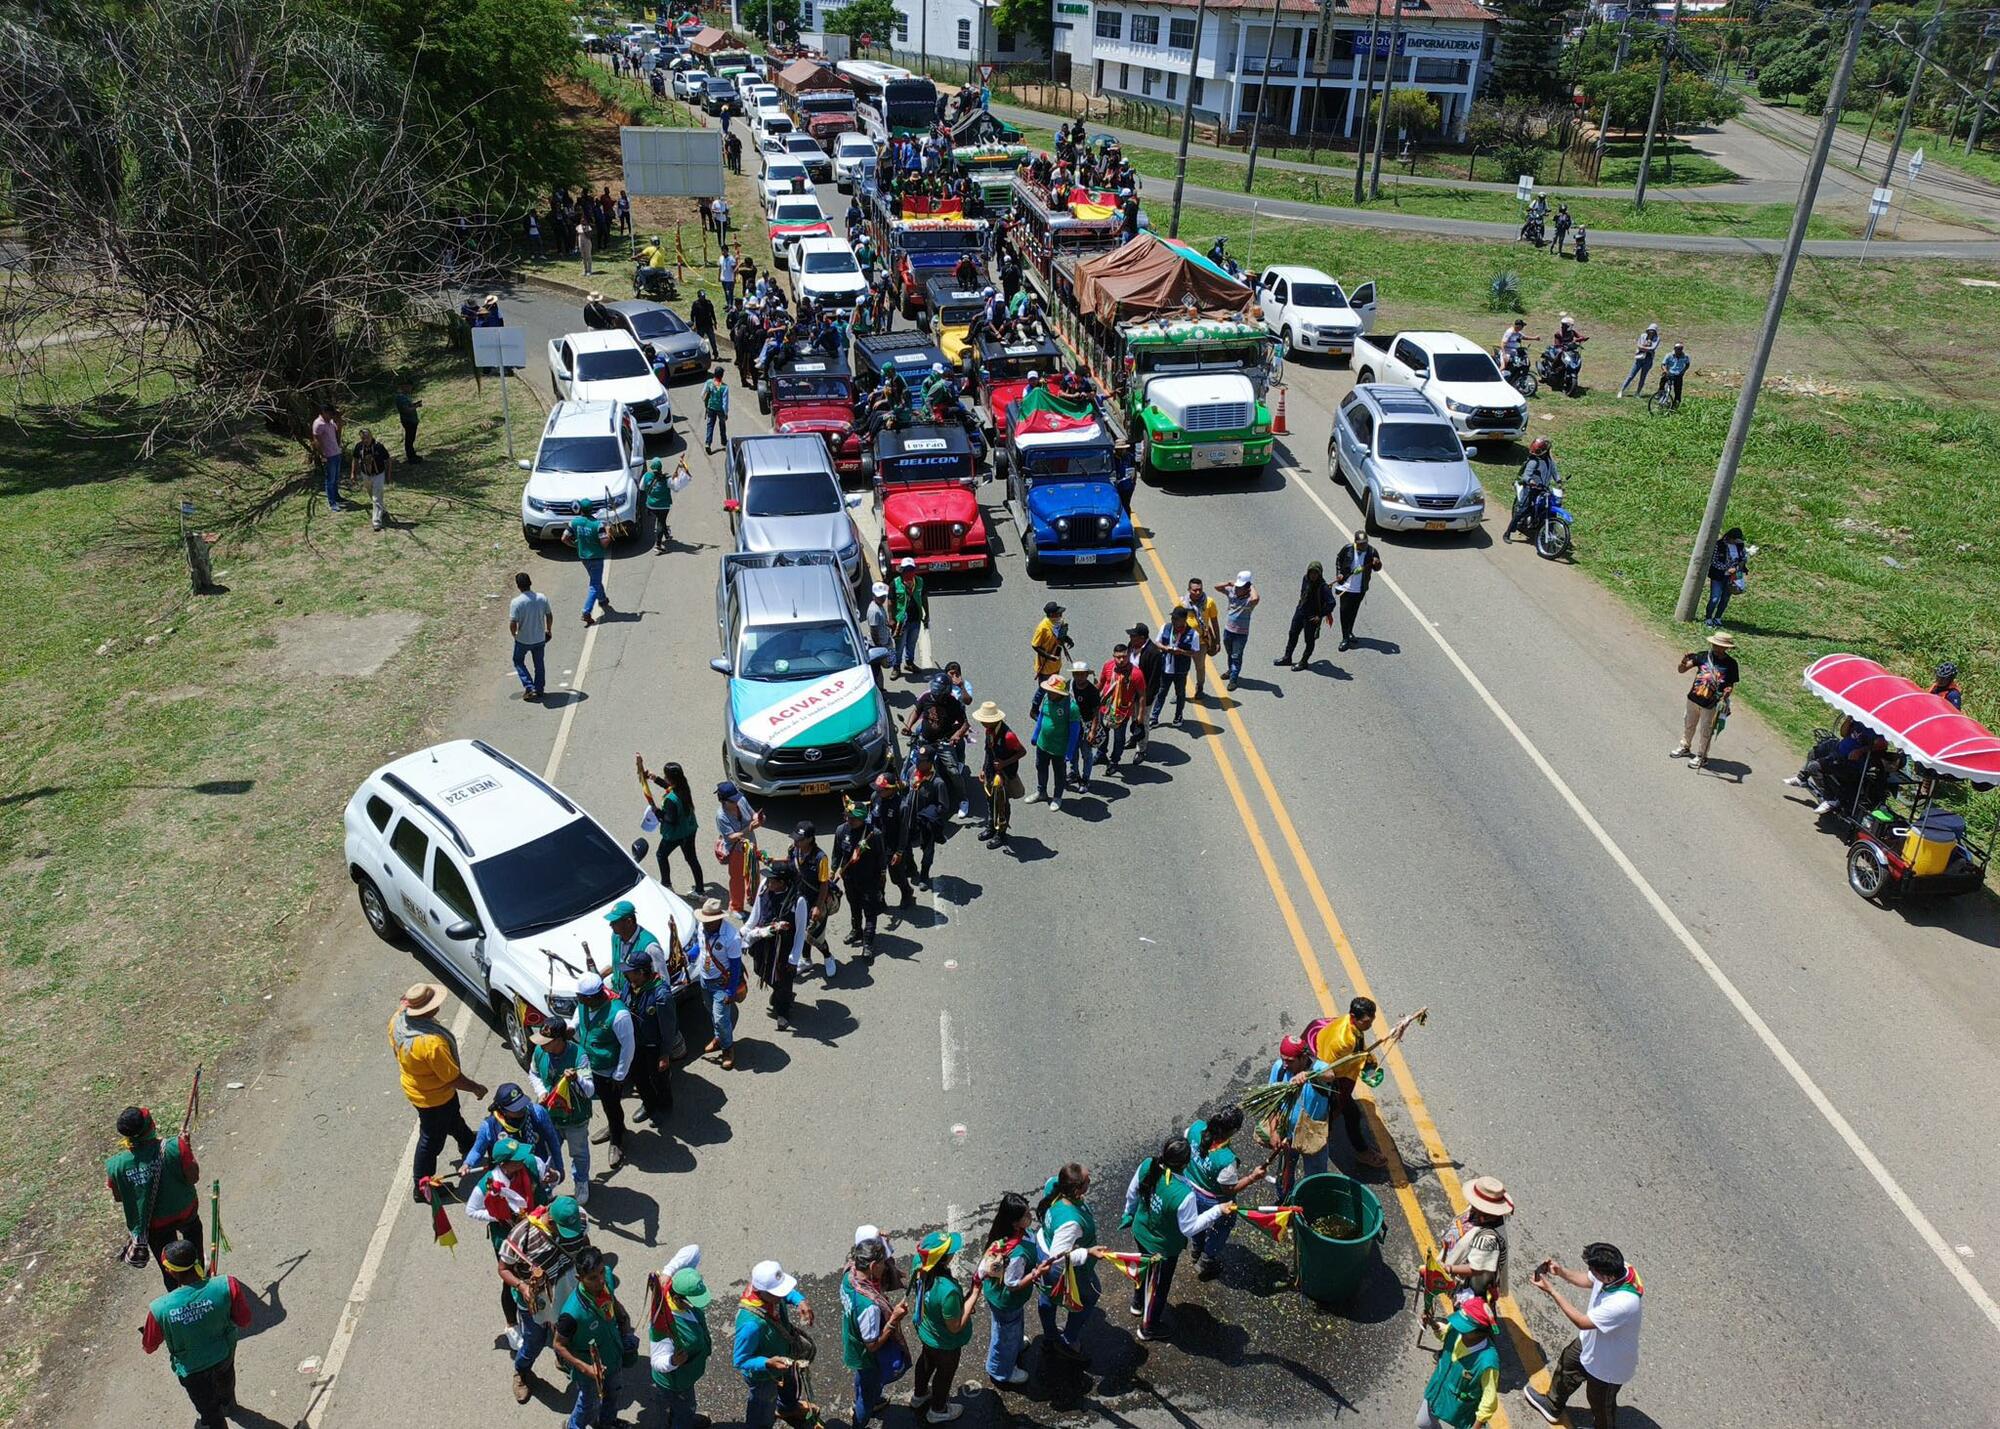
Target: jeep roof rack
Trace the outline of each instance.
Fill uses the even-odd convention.
[[[452,840],[460,852],[469,859],[476,855],[473,847],[453,821],[448,817],[427,797],[419,792],[400,775],[390,772],[383,775],[383,781],[427,814]]]

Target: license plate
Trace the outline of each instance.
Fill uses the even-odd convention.
[[[1243,465],[1243,447],[1241,443],[1196,446],[1193,450],[1192,464],[1198,468],[1211,468]]]
[[[1426,530],[1444,530],[1448,529],[1449,522],[1439,520],[1430,520],[1423,523]]]
[[[798,791],[801,796],[810,796],[825,795],[832,792],[833,786],[830,782],[814,782],[802,786]]]

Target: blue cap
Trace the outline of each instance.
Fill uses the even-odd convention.
[[[644,949],[636,948],[627,952],[622,961],[623,967],[627,972],[642,968],[652,968],[651,958]]]
[[[715,792],[719,798],[732,799],[739,797],[739,791],[736,785],[730,781],[723,781],[717,785]]]
[[[518,1084],[510,1082],[499,1085],[492,1098],[491,1107],[494,1111],[507,1115],[514,1115],[526,1110],[529,1098]]]
[[[579,980],[577,987],[578,995],[582,997],[592,997],[602,995],[604,991],[604,984],[602,978],[595,974],[587,974]]]

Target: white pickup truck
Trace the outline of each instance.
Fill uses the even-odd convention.
[[[1406,386],[1423,392],[1463,436],[1515,440],[1525,433],[1528,421],[1528,401],[1504,381],[1489,352],[1469,339],[1455,333],[1414,331],[1356,337],[1351,362],[1358,384],[1377,383]]]
[[[1265,329],[1283,338],[1289,351],[1323,353],[1337,357],[1351,355],[1356,338],[1371,326],[1376,314],[1376,284],[1372,279],[1348,291],[1326,273],[1309,267],[1282,265],[1269,268],[1256,280],[1257,300]]]

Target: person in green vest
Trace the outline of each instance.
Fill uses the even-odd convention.
[[[953,1259],[962,1245],[962,1237],[952,1232],[934,1232],[921,1241],[913,1259],[910,1298],[917,1303],[917,1335],[921,1346],[914,1369],[912,1406],[926,1405],[925,1422],[932,1424],[944,1424],[960,1417],[964,1406],[951,1402],[954,1381],[963,1348],[971,1339],[971,1322],[980,1302],[979,1297],[967,1296],[952,1274]]]
[[[890,667],[890,673],[919,673],[918,656],[918,634],[920,628],[928,628],[929,614],[925,584],[912,557],[903,557],[891,585],[891,617],[896,641]]]
[[[596,514],[597,502],[586,500],[579,503],[579,511],[562,531],[563,544],[572,546],[587,574],[588,587],[581,619],[586,626],[594,624],[592,610],[600,604],[606,615],[616,614],[604,589],[603,577],[607,528]]]
[[[1499,1355],[1494,1337],[1493,1309],[1482,1299],[1464,1301],[1447,1322],[1441,1352],[1426,1385],[1415,1419],[1416,1429],[1468,1429],[1489,1424],[1498,1410]]]
[[[553,1017],[538,1025],[531,1039],[535,1047],[530,1063],[530,1089],[537,1100],[548,1109],[550,1119],[570,1156],[573,1192],[579,1206],[587,1203],[590,1181],[590,1124],[596,1085],[591,1066],[567,1021]]]
[[[1260,1183],[1272,1157],[1245,1176],[1230,1143],[1243,1124],[1241,1107],[1230,1106],[1211,1118],[1193,1121],[1185,1134],[1192,1153],[1186,1176],[1194,1189],[1199,1211],[1206,1211],[1219,1202],[1234,1199],[1243,1189]],[[1211,1279],[1220,1273],[1220,1257],[1235,1222],[1222,1216],[1207,1230],[1190,1239],[1198,1278]]]
[[[658,1278],[660,1292],[650,1320],[650,1363],[652,1380],[667,1413],[667,1429],[695,1429],[706,1422],[697,1413],[696,1387],[712,1354],[712,1340],[704,1311],[713,1298],[699,1270],[700,1246],[690,1245],[683,1248],[663,1266]]]
[[[1234,1200],[1221,1200],[1203,1211],[1187,1172],[1193,1156],[1188,1139],[1176,1136],[1165,1143],[1158,1155],[1141,1162],[1128,1186],[1121,1225],[1129,1227],[1140,1250],[1152,1258],[1133,1293],[1132,1309],[1141,1318],[1137,1337],[1143,1341],[1157,1338],[1178,1259],[1190,1240],[1236,1210]]]
[[[1039,1281],[1038,1253],[1032,1235],[1032,1217],[1026,1197],[1011,1191],[1003,1195],[987,1236],[977,1276],[989,1311],[990,1331],[985,1373],[997,1389],[1013,1388],[1028,1381],[1030,1375],[1018,1366],[1024,1337],[1026,1307]],[[1043,1265],[1054,1268],[1063,1262],[1050,1260]]]
[[[200,1247],[187,1239],[176,1239],[161,1249],[159,1260],[169,1291],[152,1302],[141,1332],[143,1350],[149,1355],[166,1344],[172,1368],[197,1411],[197,1429],[223,1429],[226,1412],[235,1407],[235,1351],[238,1335],[251,1325],[251,1305],[247,1293],[233,1276],[208,1277],[202,1272]]]
[[[800,1333],[790,1324],[789,1313],[796,1310],[804,1327],[813,1324],[813,1312],[798,1288],[797,1280],[773,1259],[754,1265],[748,1290],[741,1296],[733,1330],[732,1362],[748,1388],[744,1429],[772,1429],[778,1417],[793,1425],[805,1425],[817,1411],[801,1397],[799,1364],[794,1358],[794,1336]]]
[[[630,983],[622,970],[628,958],[634,953],[645,954],[657,974],[666,973],[666,951],[655,934],[640,925],[635,904],[628,900],[618,900],[604,915],[611,932],[611,973],[604,979],[614,999],[627,1001]]]
[[[623,1105],[637,1048],[636,1034],[629,1009],[599,975],[587,972],[577,983],[577,1039],[590,1065],[597,1086],[596,1097],[606,1113],[606,1129],[591,1136],[593,1143],[609,1143],[608,1169],[615,1170],[622,1165],[626,1129]]]
[[[147,1253],[158,1259],[166,1289],[173,1290],[178,1283],[167,1269],[162,1252],[175,1241],[186,1239],[200,1256],[202,1244],[202,1226],[199,1213],[199,1169],[190,1138],[180,1134],[162,1141],[149,1109],[132,1105],[121,1112],[115,1124],[124,1148],[105,1163],[107,1187],[120,1206],[129,1239],[123,1256],[130,1264],[143,1265]]]
[[[635,756],[642,788],[655,811],[660,826],[657,857],[662,885],[672,887],[668,864],[670,855],[678,851],[686,858],[696,895],[705,897],[706,884],[696,845],[700,830],[699,817],[693,806],[691,790],[683,767],[675,761],[665,762],[657,775],[646,768],[642,756]],[[656,804],[652,802],[651,788],[663,791]]]
[[[640,482],[646,508],[655,522],[655,536],[654,549],[656,553],[663,553],[671,540],[670,520],[673,501],[672,479],[666,471],[663,457],[653,457],[648,462]]]
[[[616,1299],[617,1280],[601,1251],[589,1246],[574,1256],[577,1284],[564,1303],[555,1321],[553,1343],[557,1360],[568,1368],[577,1395],[565,1429],[579,1429],[616,1424],[617,1373],[637,1354],[638,1341],[628,1316]]]
[[[1059,812],[1066,786],[1067,770],[1082,738],[1083,722],[1080,710],[1063,675],[1055,674],[1042,681],[1041,688],[1045,693],[1040,710],[1036,714],[1031,737],[1036,753],[1036,788],[1024,802],[1048,799],[1051,809]],[[1053,777],[1053,794],[1049,791]]]
[[[1093,1259],[1097,1246],[1097,1229],[1094,1215],[1085,1202],[1092,1177],[1082,1164],[1071,1162],[1045,1183],[1036,1211],[1039,1226],[1035,1238],[1037,1251],[1045,1261],[1061,1263],[1061,1270],[1052,1269],[1040,1287],[1037,1302],[1044,1351],[1074,1360],[1083,1359],[1079,1338],[1101,1295]],[[1058,1309],[1068,1312],[1059,1332]]]
[[[910,1311],[907,1300],[890,1305],[887,1283],[893,1264],[886,1242],[876,1235],[857,1239],[841,1281],[843,1365],[853,1373],[854,1408],[852,1422],[856,1429],[886,1409],[885,1388],[906,1373],[912,1361],[900,1327]]]

